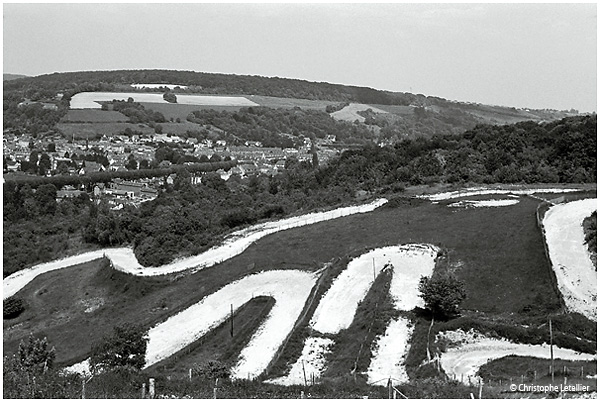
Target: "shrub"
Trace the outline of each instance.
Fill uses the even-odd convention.
[[[210,360],[206,362],[201,364],[196,364],[193,370],[194,374],[202,378],[214,380],[215,379],[226,379],[230,377],[230,372],[226,365],[218,361]]]
[[[13,297],[8,297],[10,298],[5,299],[3,303],[3,315],[4,319],[10,319],[18,317],[25,309],[25,305],[22,299],[17,298]]]
[[[451,276],[440,276],[431,278],[425,277],[421,277],[418,287],[420,293],[420,297],[424,300],[426,306],[434,315],[446,318],[457,315],[459,311],[458,305],[466,298],[466,292],[464,288],[464,283]]]
[[[144,366],[148,337],[140,327],[129,324],[120,326],[115,326],[113,334],[106,337],[99,343],[92,347],[92,354],[90,358],[90,365],[96,372],[99,369],[111,369],[129,366],[135,368],[140,369]]]

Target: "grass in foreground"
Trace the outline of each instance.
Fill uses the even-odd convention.
[[[408,243],[431,243],[448,250],[448,264],[459,278],[466,282],[468,297],[463,306],[467,310],[478,311],[482,314],[507,315],[510,320],[520,316],[525,322],[540,314],[556,313],[558,297],[552,289],[549,267],[544,254],[541,234],[536,225],[535,212],[538,202],[522,196],[519,204],[510,207],[458,210],[427,202],[397,202],[395,208],[382,208],[372,213],[355,215],[277,233],[266,237],[251,246],[243,253],[217,266],[203,270],[193,275],[183,274],[171,275],[164,278],[137,278],[118,273],[112,278],[94,276],[95,262],[55,272],[37,278],[17,295],[26,301],[40,297],[36,294],[43,289],[59,289],[45,298],[43,304],[34,304],[17,320],[5,320],[4,343],[6,353],[16,350],[19,340],[31,331],[35,334],[45,334],[57,350],[57,363],[73,363],[86,357],[93,343],[99,340],[120,322],[137,322],[147,328],[184,309],[227,284],[251,273],[271,269],[301,269],[313,271],[334,258],[381,246]],[[108,297],[101,296],[105,302],[100,308],[86,314],[79,301],[92,298],[93,292],[87,295],[68,290],[81,288],[105,291]],[[80,308],[76,315],[64,311],[65,305]]]

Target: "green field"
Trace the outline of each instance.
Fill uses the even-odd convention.
[[[291,108],[298,107],[302,109],[313,109],[325,111],[326,106],[339,104],[339,102],[293,98],[284,98],[267,96],[251,95],[245,95],[246,98],[262,106],[273,108]]]
[[[69,364],[82,360],[88,355],[91,345],[112,331],[114,325],[126,322],[136,322],[147,328],[182,310],[223,286],[252,272],[275,269],[293,269],[316,270],[324,263],[386,245],[409,243],[431,243],[448,251],[443,263],[465,282],[468,296],[463,305],[465,317],[481,317],[491,321],[498,319],[506,323],[517,322],[524,325],[548,314],[560,314],[559,298],[551,285],[551,272],[543,250],[542,237],[534,215],[539,201],[529,197],[520,197],[518,204],[510,207],[462,209],[448,208],[445,204],[456,200],[433,204],[428,201],[400,199],[371,213],[355,215],[276,233],[258,241],[241,254],[219,265],[191,275],[179,274],[160,278],[139,278],[116,272],[111,272],[98,261],[46,274],[35,279],[16,296],[25,299],[28,309],[18,318],[4,321],[4,354],[15,351],[20,340],[30,333],[46,335],[57,351],[57,364]],[[184,372],[190,364],[211,353],[199,346],[189,351],[181,364],[168,363],[169,371]],[[237,312],[236,319],[248,323],[248,328],[256,327],[258,321],[251,319],[261,307],[251,306],[250,310]],[[283,351],[282,357],[290,362],[298,354],[303,335],[288,345],[295,351]],[[358,336],[351,335],[344,343],[348,351],[358,350]],[[227,331],[225,327],[207,334],[208,339],[219,339]],[[364,303],[368,312],[370,300],[379,299],[376,288]],[[346,364],[339,361],[334,372],[339,373]],[[96,310],[86,313],[85,308],[101,305]],[[286,364],[279,362],[276,371],[280,373]],[[221,354],[232,348],[222,345]],[[205,341],[215,346],[216,341]],[[418,325],[414,333],[420,333]]]
[[[97,109],[70,109],[67,113],[60,121],[64,123],[74,122],[93,123],[126,123],[129,119],[128,117],[118,112],[110,110],[105,111]]]
[[[162,113],[167,120],[180,118],[181,122],[185,122],[189,114],[195,111],[206,109],[233,112],[237,111],[242,107],[238,106],[209,106],[180,104],[166,103],[141,103],[148,110]]]
[[[139,131],[146,135],[150,135],[155,133],[154,129],[142,124],[120,123],[102,123],[99,122],[95,123],[58,123],[56,126],[63,134],[67,139],[71,139],[73,136],[77,139],[90,139],[106,135],[108,136],[122,133],[128,128],[133,131]]]

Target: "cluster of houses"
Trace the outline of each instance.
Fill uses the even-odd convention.
[[[138,206],[142,203],[153,199],[157,197],[159,192],[157,184],[155,179],[143,179],[135,181],[129,181],[117,178],[106,184],[102,183],[95,184],[91,195],[95,201],[106,200],[113,210],[121,209],[126,205]],[[87,194],[85,190],[77,188],[73,186],[68,185],[57,191],[57,202],[67,198],[72,198],[77,197],[83,194]]]
[[[231,146],[224,140],[217,140],[189,138],[185,139],[175,135],[157,134],[151,136],[137,135],[121,135],[103,136],[96,140],[68,140],[60,135],[47,136],[40,140],[28,135],[17,135],[6,129],[3,136],[3,152],[5,163],[5,173],[27,174],[21,170],[21,161],[29,161],[32,150],[36,149],[50,157],[51,167],[47,174],[87,175],[94,172],[111,171],[126,171],[128,162],[132,155],[138,163],[144,160],[151,162],[160,143],[178,144],[180,151],[198,158],[205,156],[210,159],[215,153],[222,158],[229,157],[237,161],[237,165],[227,171],[222,170],[218,171],[222,179],[227,180],[233,175],[244,177],[259,174],[274,175],[284,170],[286,161],[291,158],[301,161],[312,161],[311,149],[312,145],[308,138],[300,148],[264,148],[260,142],[249,141],[243,146]],[[135,182],[117,179],[107,185],[99,184],[95,186],[93,195],[97,200],[106,198],[113,208],[118,209],[127,204],[138,205],[142,202],[155,198],[158,194],[162,178],[136,180]],[[57,199],[79,196],[84,190],[66,186],[58,191]],[[84,161],[80,157],[95,151],[99,151],[106,156],[104,164],[88,160]],[[341,151],[319,147],[319,160],[323,162]],[[192,177],[193,183],[201,182],[202,176]],[[328,138],[323,140],[323,146],[334,139]],[[168,177],[166,181],[172,183],[173,177]],[[167,160],[163,164],[170,164]]]

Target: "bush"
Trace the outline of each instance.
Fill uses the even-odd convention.
[[[13,297],[8,297],[10,298],[5,299],[3,303],[3,315],[4,319],[10,319],[18,317],[25,309],[25,305],[22,299],[17,298]]]
[[[95,372],[101,369],[113,369],[121,367],[131,367],[141,369],[144,365],[147,346],[148,338],[144,331],[140,327],[129,324],[119,326],[115,326],[113,335],[105,337],[101,342],[92,347],[92,354],[90,358],[90,365]]]
[[[420,293],[420,297],[424,300],[426,308],[430,310],[434,315],[446,318],[453,316],[458,315],[459,311],[458,305],[466,298],[466,292],[464,288],[464,283],[450,276],[440,276],[431,278],[421,277],[418,287]]]
[[[201,378],[214,380],[215,379],[228,379],[230,376],[230,372],[226,365],[218,361],[210,360],[206,362],[201,364],[196,364],[193,369],[193,373]]]
[[[170,92],[166,92],[168,93],[163,94],[163,99],[168,102],[171,103],[177,103],[177,99],[176,95]]]

